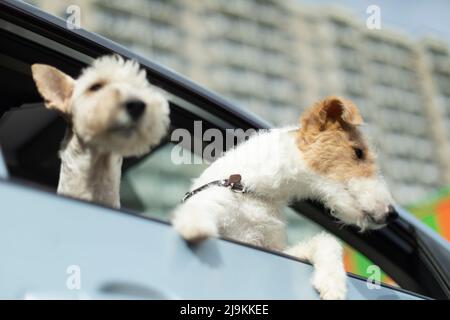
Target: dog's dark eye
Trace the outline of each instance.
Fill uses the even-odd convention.
[[[100,90],[104,85],[103,83],[97,82],[99,83],[95,83],[88,88],[88,91],[93,92]]]
[[[363,159],[364,157],[364,151],[362,149],[358,148],[354,148],[354,150],[355,154],[358,159]]]

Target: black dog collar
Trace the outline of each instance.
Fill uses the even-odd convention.
[[[212,186],[219,186],[228,188],[234,192],[241,193],[247,193],[248,191],[241,182],[241,178],[242,179],[240,174],[232,174],[234,175],[230,175],[228,179],[218,180],[210,182],[192,191],[188,192],[183,196],[182,201],[183,202],[184,202],[194,195]]]

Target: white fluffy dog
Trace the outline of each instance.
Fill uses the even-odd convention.
[[[84,70],[77,80],[51,66],[39,64],[32,65],[32,73],[38,89],[45,101],[46,108],[57,110],[68,123],[68,129],[60,150],[61,166],[58,193],[115,207],[120,207],[119,193],[122,157],[141,155],[149,151],[151,147],[157,144],[166,133],[169,123],[169,104],[162,94],[147,81],[145,70],[141,69],[137,63],[130,60],[126,61],[119,56],[105,56],[94,61],[91,66]]]
[[[286,248],[283,208],[293,200],[316,199],[324,203],[330,210],[332,214],[346,224],[354,224],[362,230],[380,228],[396,215],[392,206],[393,200],[376,166],[373,153],[369,148],[358,128],[363,120],[357,108],[351,101],[336,97],[329,97],[312,106],[302,114],[300,128],[277,129],[255,135],[211,164],[194,183],[185,201],[174,211],[173,226],[187,241],[198,241],[208,237],[220,235],[267,248],[282,251],[302,259],[308,260],[316,267],[312,282],[322,299],[344,299],[346,295],[346,276],[342,259],[342,248],[335,238],[323,232],[308,240],[290,248]]]

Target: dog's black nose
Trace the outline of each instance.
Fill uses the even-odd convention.
[[[132,119],[136,121],[137,120],[141,117],[144,112],[146,106],[144,102],[140,100],[132,100],[125,103],[125,107],[128,113]]]
[[[399,215],[398,214],[394,206],[390,205],[389,204],[388,212],[385,219],[386,223],[390,223],[398,218]]]

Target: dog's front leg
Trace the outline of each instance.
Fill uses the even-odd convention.
[[[176,231],[186,240],[190,242],[197,242],[218,235],[218,223],[220,216],[226,214],[227,211],[224,205],[218,198],[223,190],[230,192],[225,189],[222,190],[217,187],[213,187],[197,194],[176,208],[173,214],[172,223]]]
[[[300,259],[305,259],[312,263],[315,269],[312,282],[313,286],[319,293],[321,298],[325,300],[342,300],[346,298],[347,287],[346,284],[346,274],[343,263],[343,253],[342,246],[334,237],[327,233],[321,232],[310,239],[302,242],[286,250],[284,252]]]

